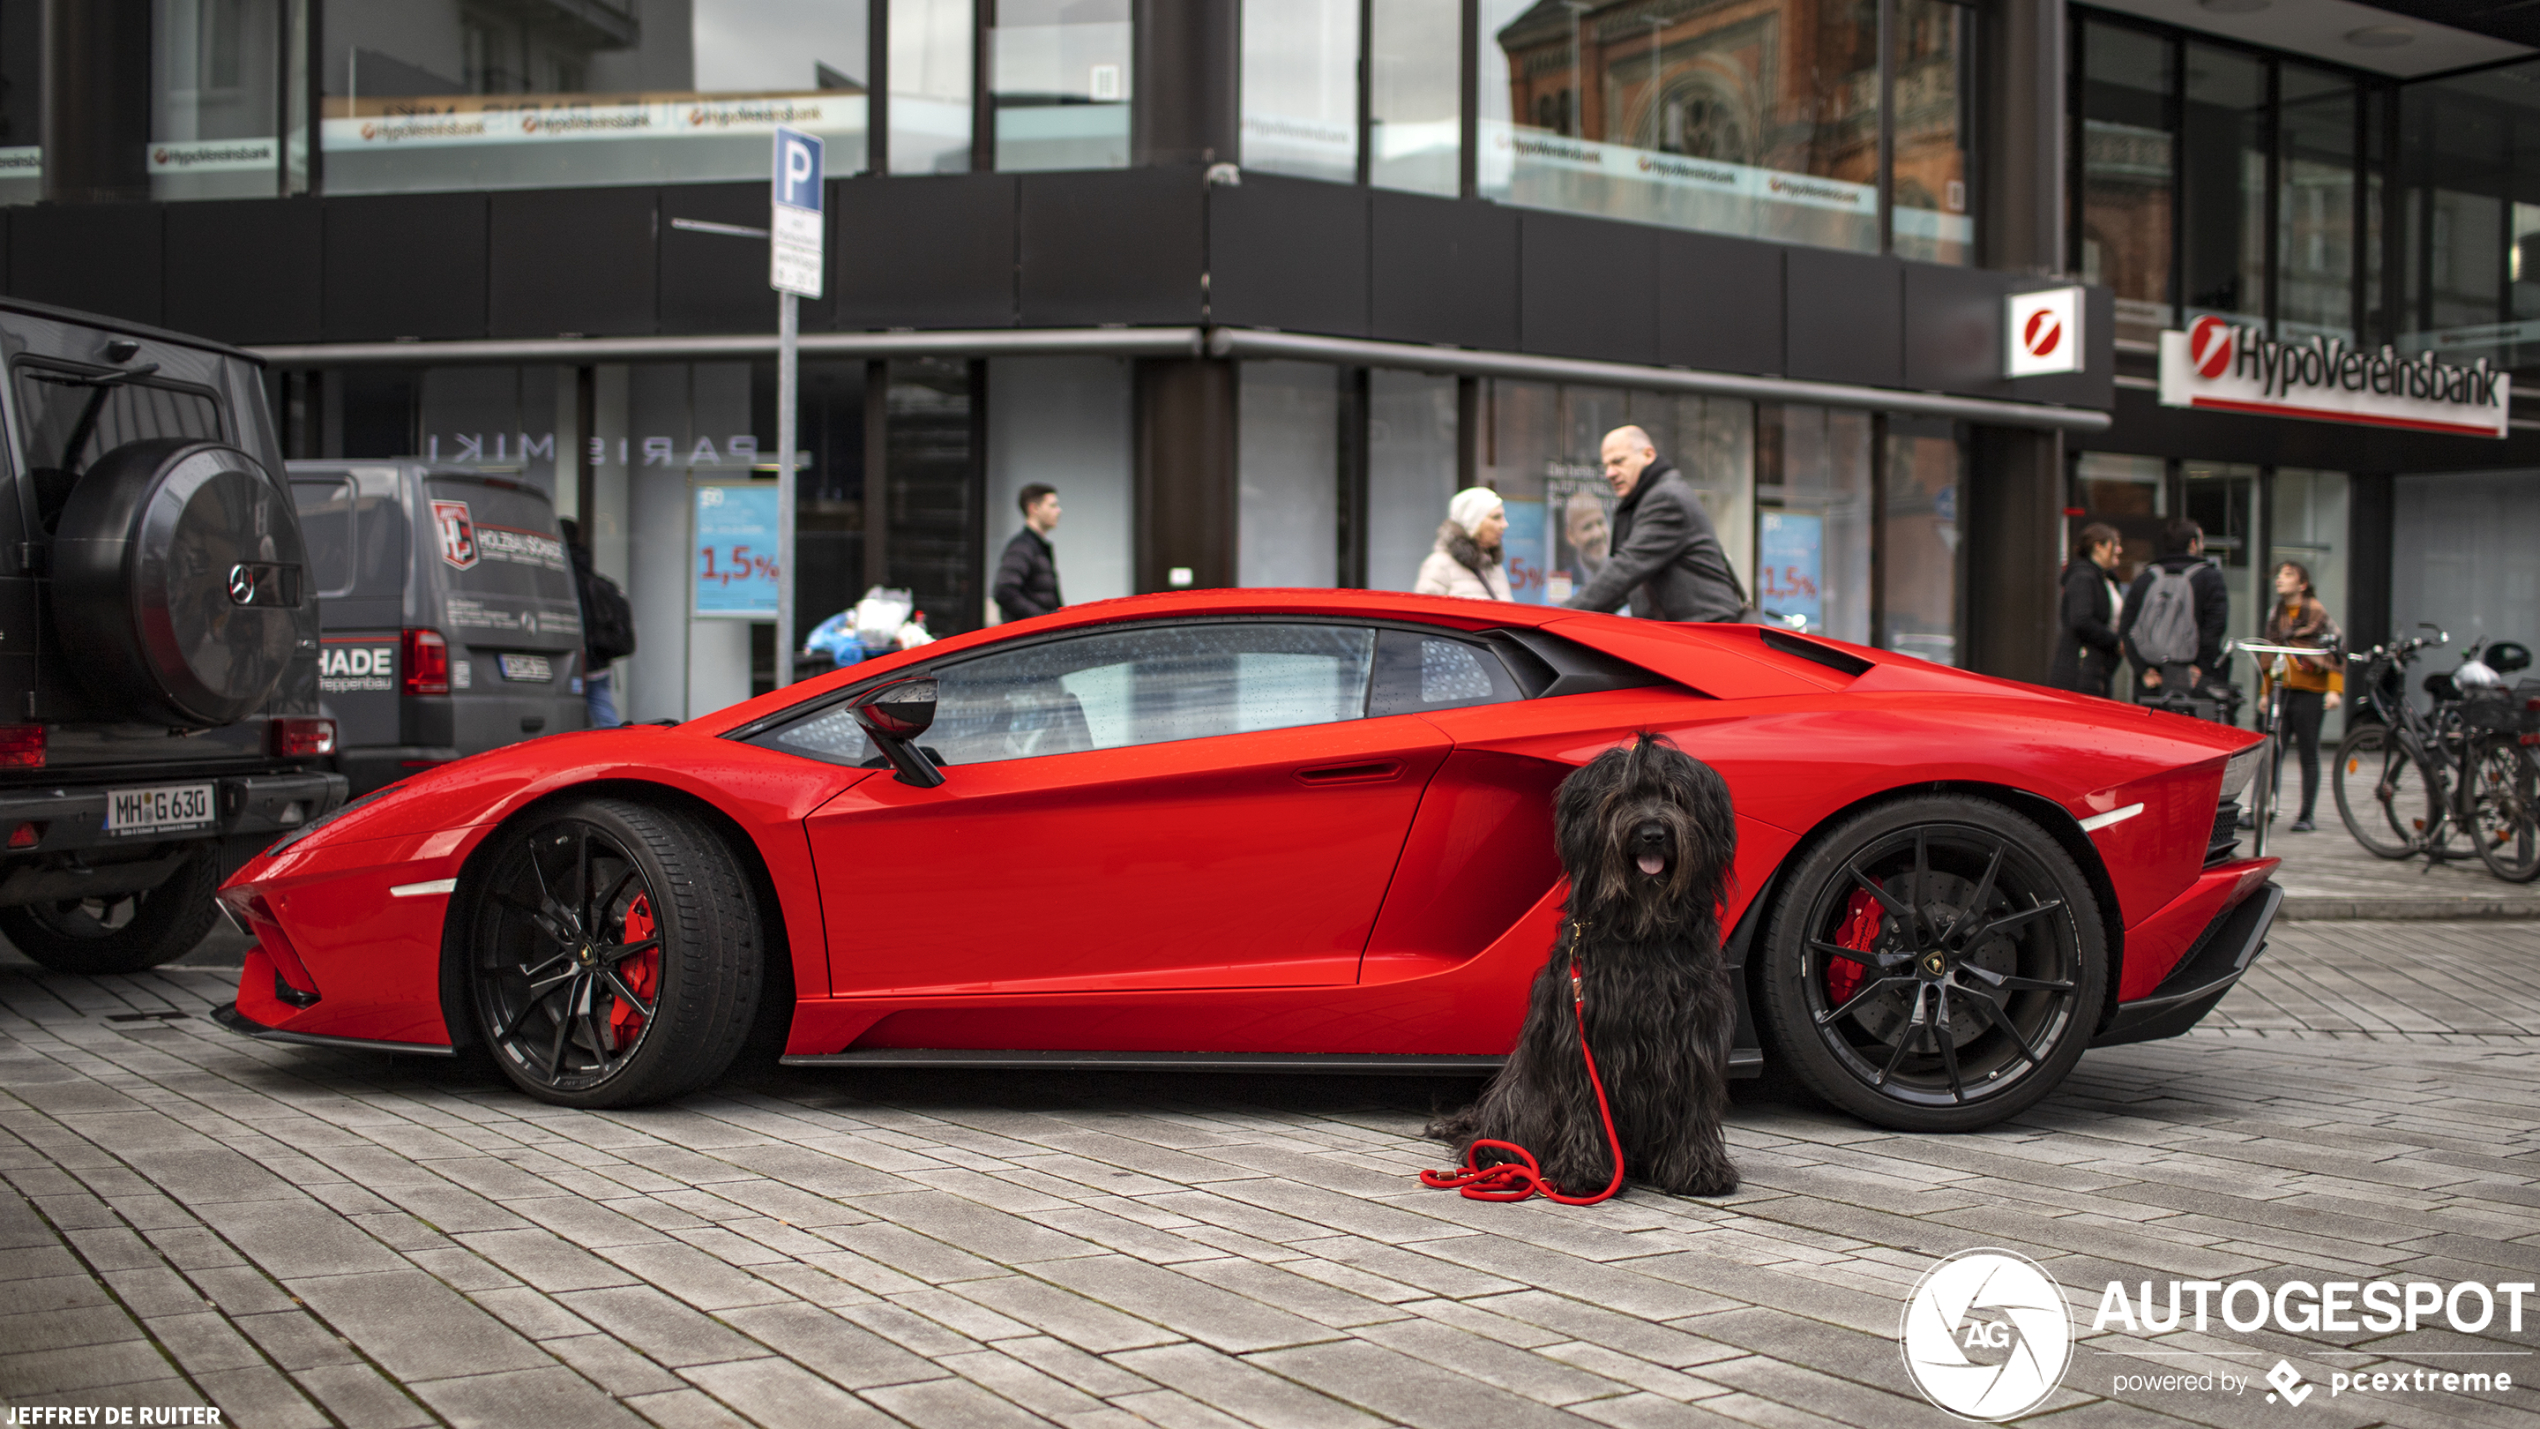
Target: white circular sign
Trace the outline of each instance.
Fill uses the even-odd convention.
[[[1914,1385],[1937,1407],[1966,1419],[2006,1421],[2032,1409],[2055,1390],[2071,1358],[2071,1320],[2060,1286],[2043,1268],[2022,1255],[1998,1249],[1973,1249],[1944,1258],[1923,1275],[1907,1301],[1900,1330],[1903,1359]]]

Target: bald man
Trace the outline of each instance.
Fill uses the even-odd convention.
[[[1593,579],[1567,602],[1568,607],[1610,612],[1629,598],[1633,615],[1654,620],[1734,622],[1748,606],[1745,593],[1727,560],[1715,530],[1691,486],[1675,468],[1658,455],[1647,432],[1635,424],[1610,431],[1600,444],[1604,473],[1618,500],[1612,526],[1610,554]]]

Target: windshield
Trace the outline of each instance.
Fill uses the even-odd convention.
[[[49,534],[80,475],[106,453],[134,441],[168,437],[216,441],[225,439],[220,404],[208,391],[151,381],[141,369],[100,375],[23,363],[16,373],[27,466],[36,484],[40,523]]]

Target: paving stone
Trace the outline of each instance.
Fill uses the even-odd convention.
[[[1048,1421],[998,1397],[976,1384],[957,1378],[871,1390],[869,1397],[893,1418],[922,1429],[1025,1429],[1046,1425]]]
[[[1612,1375],[1574,1367],[1542,1353],[1521,1349],[1436,1321],[1419,1319],[1369,1328],[1359,1338],[1471,1379],[1548,1404],[1564,1405],[1627,1393],[1632,1383]]]
[[[932,1361],[867,1328],[822,1308],[794,1303],[732,1310],[721,1321],[788,1359],[803,1364],[852,1391],[939,1377],[947,1373]]]
[[[803,1367],[780,1358],[766,1357],[693,1367],[685,1371],[687,1377],[749,1421],[773,1429],[820,1429],[824,1426],[888,1426],[892,1418]]]
[[[1516,1429],[1576,1425],[1570,1417],[1549,1406],[1361,1339],[1344,1342],[1278,1350],[1247,1357],[1254,1363],[1334,1397],[1360,1406],[1390,1421],[1420,1429],[1466,1429],[1479,1423]]]
[[[729,1408],[700,1390],[689,1388],[677,1391],[630,1397],[623,1402],[660,1429],[753,1429]]]
[[[226,1422],[279,1429],[315,1429],[328,1423],[327,1414],[316,1406],[292,1380],[264,1364],[211,1372],[191,1376],[201,1394],[222,1410]]]
[[[366,1429],[405,1429],[434,1423],[430,1412],[368,1365],[321,1366],[296,1373],[293,1377],[301,1391],[314,1400],[343,1424],[362,1426]]]
[[[1023,1277],[1003,1277],[998,1279],[963,1282],[955,1293],[1084,1350],[1098,1354],[1177,1341],[1182,1335],[1102,1302],[1100,1296],[1080,1293]]]
[[[1039,1276],[1069,1290],[1234,1354],[1335,1338],[1333,1331],[1301,1316],[1220,1289],[1182,1273],[1118,1255],[1046,1262],[1034,1268]]]
[[[610,1335],[598,1333],[583,1333],[539,1340],[540,1347],[613,1396],[621,1399],[678,1389],[685,1382]]]
[[[634,1286],[569,1293],[556,1297],[565,1308],[659,1362],[675,1368],[757,1356],[760,1348],[724,1325],[651,1286]]]
[[[74,1348],[145,1339],[145,1332],[124,1309],[107,1302],[75,1308],[49,1308],[14,1314],[0,1314],[0,1345],[15,1353]],[[5,1302],[12,1305],[22,1304],[12,1287]],[[77,1285],[70,1276],[57,1278]]]
[[[539,1367],[552,1362],[535,1346],[499,1321],[421,1271],[410,1269],[345,1276],[317,1277],[292,1282],[291,1289],[370,1360],[404,1382]]]
[[[505,1429],[531,1423],[543,1429],[616,1429],[643,1423],[630,1410],[571,1370],[550,1362],[547,1366],[473,1375],[462,1378],[426,1380],[412,1385],[413,1392],[457,1429]]]

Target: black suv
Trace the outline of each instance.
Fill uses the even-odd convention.
[[[29,957],[57,971],[132,972],[186,953],[211,927],[218,882],[262,845],[340,804],[346,782],[325,768],[336,736],[318,701],[319,612],[255,357],[214,343],[83,314],[0,298],[0,405],[10,437],[0,529],[0,932]]]

